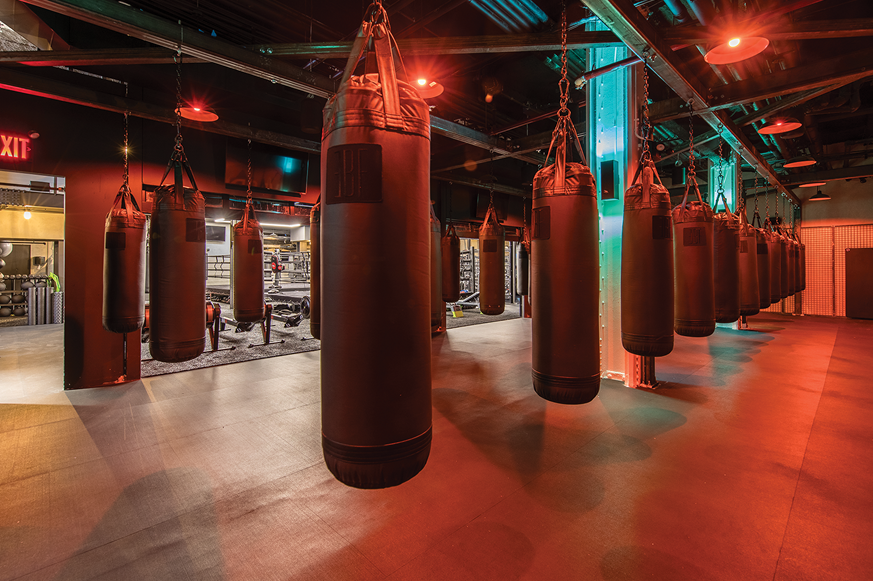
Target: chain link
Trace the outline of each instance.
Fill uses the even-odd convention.
[[[653,131],[650,120],[649,107],[649,79],[647,70],[648,50],[645,50],[643,57],[643,86],[644,90],[643,101],[643,125],[642,130],[643,142],[641,160],[641,165],[648,165],[652,162],[649,145]]]
[[[125,110],[124,117],[124,164],[123,183],[125,188],[129,189],[129,112]],[[125,98],[128,98],[128,84],[125,82]]]
[[[693,108],[693,100],[688,100],[689,114],[689,157],[688,178],[689,184],[692,179],[696,184],[696,173],[695,162],[694,145]]]
[[[559,117],[564,118],[569,117],[570,113],[568,106],[569,100],[569,93],[570,83],[567,77],[568,68],[567,65],[567,22],[565,1],[562,0],[561,6],[562,10],[561,31],[561,80],[559,81],[560,97],[560,106]]]
[[[717,154],[719,158],[719,162],[717,176],[717,195],[723,196],[725,191],[724,184],[724,179],[725,179],[723,167],[723,145],[724,141],[722,137],[723,125],[719,124],[717,128],[719,139]],[[716,199],[716,204],[718,203]]]
[[[180,43],[179,48],[173,58],[176,65],[176,98],[175,121],[176,132],[175,143],[175,148],[178,152],[183,150],[182,141],[181,128],[182,88],[181,68],[182,60],[182,44]]]
[[[252,143],[251,139],[247,139],[247,154],[248,152],[247,161],[247,197],[246,202],[249,207],[252,203],[252,164],[251,147]]]

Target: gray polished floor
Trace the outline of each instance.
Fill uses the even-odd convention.
[[[259,579],[325,580],[690,579],[867,579],[873,569],[873,432],[870,370],[873,366],[873,322],[768,315],[752,318],[754,331],[717,330],[709,339],[678,338],[675,353],[658,361],[658,377],[667,382],[657,391],[632,390],[606,379],[595,402],[573,408],[539,400],[530,387],[530,320],[518,319],[454,329],[434,340],[434,444],[428,466],[410,482],[389,490],[354,490],[335,481],[323,465],[320,446],[319,352],[304,353],[156,377],[114,388],[61,392],[61,327],[0,329],[0,579]]]

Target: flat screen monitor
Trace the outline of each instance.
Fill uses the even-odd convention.
[[[292,152],[267,146],[253,144],[251,152],[252,170],[252,190],[304,194],[306,189],[308,162],[308,154]],[[225,181],[228,186],[239,186],[245,189],[247,181],[247,169],[248,153],[246,145],[227,141]]]

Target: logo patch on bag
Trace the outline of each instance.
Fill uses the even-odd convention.
[[[190,218],[186,218],[186,242],[206,242],[205,229],[205,219]]]
[[[327,154],[325,196],[325,203],[329,205],[341,203],[382,203],[382,147],[378,144],[353,144],[351,145],[338,145],[330,148]]]
[[[539,240],[548,240],[550,237],[550,206],[533,209],[533,225],[532,238]]]
[[[672,239],[671,217],[668,215],[652,215],[652,238],[656,240],[663,239]]]
[[[740,253],[747,253],[749,252],[748,245],[748,241],[746,240],[740,240]]]
[[[126,232],[106,232],[105,241],[105,249],[124,250],[126,247]]]
[[[482,252],[497,252],[498,243],[496,239],[485,239],[483,241]]]
[[[705,229],[702,227],[684,228],[683,235],[683,246],[706,246]]]

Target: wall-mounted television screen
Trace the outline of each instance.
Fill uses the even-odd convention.
[[[294,152],[258,144],[252,144],[251,156],[252,166],[252,189],[257,190],[300,194],[306,191],[308,160],[307,154]],[[247,181],[247,167],[248,153],[246,144],[228,140],[226,154],[225,181],[228,186],[240,186],[245,189]]]

